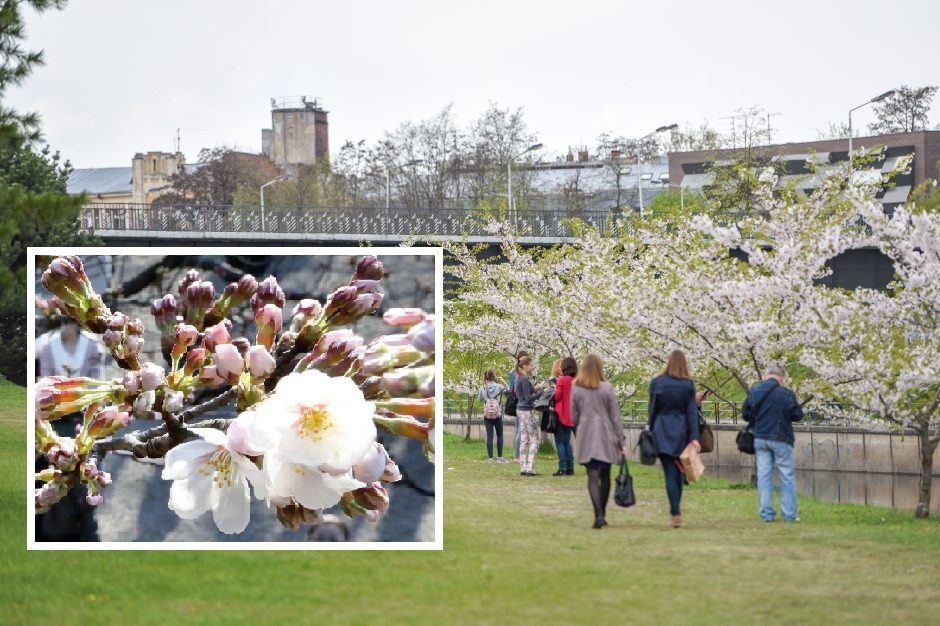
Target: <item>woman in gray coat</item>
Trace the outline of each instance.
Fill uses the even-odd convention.
[[[618,461],[624,452],[625,441],[621,414],[611,384],[604,379],[601,359],[596,355],[588,354],[574,379],[571,398],[571,417],[577,429],[577,452],[578,462],[587,468],[588,488],[595,515],[594,528],[598,529],[607,525],[605,518],[610,489],[610,465]]]

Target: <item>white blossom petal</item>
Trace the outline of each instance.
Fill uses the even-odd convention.
[[[194,473],[188,478],[174,481],[171,486],[168,507],[183,519],[195,519],[210,509],[210,493],[213,483],[211,477],[200,473]]]
[[[168,451],[164,459],[164,467],[160,476],[165,480],[175,480],[185,478],[195,471],[204,459],[213,453],[217,447],[207,442],[199,439],[195,439],[181,444]]]

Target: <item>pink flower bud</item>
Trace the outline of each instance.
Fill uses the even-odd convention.
[[[216,365],[210,365],[208,366],[204,366],[199,372],[199,376],[198,378],[201,385],[212,386],[222,383],[223,379],[218,375],[218,371]]]
[[[103,501],[103,496],[99,493],[95,493],[86,495],[86,502],[89,506],[94,507],[100,505]]]
[[[175,340],[176,344],[187,347],[193,344],[198,336],[198,331],[194,326],[187,324],[180,324],[176,326]]]
[[[197,348],[190,349],[186,356],[184,367],[184,374],[190,376],[204,366],[208,353],[205,347],[199,347]]]
[[[134,371],[126,371],[122,380],[122,385],[126,391],[132,394],[136,394],[140,389],[140,378],[138,373]]]
[[[182,392],[174,390],[169,390],[164,394],[163,410],[167,412],[174,413],[182,409],[184,401],[184,396]]]
[[[125,338],[124,343],[125,355],[132,355],[137,354],[142,350],[144,343],[144,339],[138,335],[130,335]]]
[[[384,265],[373,255],[365,255],[358,263],[352,280],[359,280],[363,279],[374,280],[381,280],[384,276]]]
[[[131,418],[129,413],[122,411],[113,406],[109,406],[95,414],[88,425],[88,432],[92,437],[99,438],[108,436],[125,427],[129,423]]]
[[[138,395],[133,404],[133,412],[135,416],[143,418],[149,417],[155,401],[155,391],[144,391]]]
[[[301,315],[305,317],[318,317],[322,310],[321,304],[316,299],[302,299],[294,308],[292,312],[292,317],[294,316]]]
[[[112,330],[123,331],[128,322],[128,317],[122,313],[118,312],[113,314],[107,321],[108,329]]]
[[[166,383],[165,373],[164,368],[150,362],[146,362],[139,372],[140,375],[141,387],[144,391],[151,391]]]
[[[198,271],[194,269],[190,269],[185,273],[183,277],[178,283],[178,293],[183,297],[189,286],[194,283],[200,281],[200,275]]]
[[[239,354],[243,356],[246,355],[248,350],[252,345],[248,339],[244,337],[239,337],[232,340],[232,345],[238,350]]]
[[[419,351],[430,354],[435,352],[435,325],[433,316],[429,316],[429,318],[417,324],[410,329],[408,335],[413,346]]]
[[[251,297],[257,290],[258,286],[258,282],[255,277],[250,274],[245,274],[237,281],[235,291],[239,297],[238,299],[240,303]]]
[[[208,351],[214,352],[217,345],[232,343],[229,331],[230,321],[226,320],[206,329],[203,342]]]
[[[134,335],[143,335],[144,331],[144,326],[140,319],[136,318],[129,320],[127,326],[127,332]]]
[[[385,312],[383,319],[386,324],[397,326],[411,326],[423,321],[427,318],[427,314],[422,309],[416,308],[392,308]]]
[[[380,281],[376,280],[354,280],[349,284],[357,288],[358,293],[374,293],[380,286]]]
[[[47,460],[54,466],[64,472],[68,472],[74,469],[77,465],[79,461],[74,441],[68,438],[60,438],[56,444],[52,446],[46,454]]]
[[[219,376],[226,380],[232,385],[236,384],[241,373],[244,368],[244,360],[236,347],[232,344],[224,344],[216,346],[214,357],[215,364]]]
[[[282,309],[286,301],[283,291],[279,286],[274,276],[269,276],[257,285],[257,289],[250,302],[252,309],[256,312],[261,309],[267,304],[274,304]]]
[[[274,371],[276,364],[274,357],[262,345],[255,345],[250,348],[245,358],[249,370],[252,376],[256,379],[266,378]]]
[[[383,482],[396,482],[402,479],[402,475],[395,461],[389,458],[384,471],[380,479]]]
[[[37,511],[41,512],[46,510],[61,499],[65,494],[66,490],[58,481],[50,482],[35,490],[35,502]]]
[[[117,347],[121,345],[123,338],[123,334],[121,331],[109,329],[102,334],[102,340],[105,345],[110,351],[114,351]]]
[[[390,459],[388,454],[383,445],[375,441],[363,457],[352,468],[354,478],[364,483],[371,483],[379,480],[382,476]]]
[[[272,304],[266,304],[263,308],[256,310],[255,318],[257,329],[257,333],[256,342],[269,350],[273,344],[275,335],[281,330],[282,324],[282,315],[281,308]]]

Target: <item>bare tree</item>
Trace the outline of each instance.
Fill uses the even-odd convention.
[[[664,143],[665,152],[677,152],[707,150],[714,150],[719,148],[723,142],[719,132],[710,127],[706,121],[696,127],[687,124],[682,128],[673,129]]]
[[[826,129],[816,129],[817,140],[847,139],[849,136],[849,128],[847,123],[841,122],[830,122]],[[858,137],[861,133],[857,127],[852,129],[852,137]]]
[[[264,183],[278,175],[278,168],[265,156],[240,152],[224,146],[212,148],[205,148],[200,151],[197,166],[190,171],[182,171],[170,177],[171,191],[160,196],[153,204],[162,205],[169,205],[185,202],[224,205],[232,204],[238,191],[244,187],[257,189]]]
[[[927,129],[929,124],[928,117],[932,100],[937,91],[937,86],[927,86],[916,88],[903,85],[896,89],[894,95],[875,105],[875,111],[878,121],[868,126],[870,132],[874,134],[887,134],[918,131]]]
[[[496,103],[490,103],[489,108],[471,125],[465,141],[465,160],[468,177],[468,186],[467,193],[475,200],[481,200],[497,191],[507,187],[506,174],[510,160],[538,140],[536,136],[529,131],[525,121],[523,108],[511,109],[500,109]],[[513,173],[513,186],[516,196],[525,199],[531,183],[531,172],[523,168],[517,168]]]

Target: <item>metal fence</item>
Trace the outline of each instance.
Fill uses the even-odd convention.
[[[133,231],[187,233],[263,233],[293,235],[316,234],[365,238],[374,235],[385,237],[434,236],[459,238],[463,236],[489,238],[495,236],[485,230],[486,217],[478,212],[457,208],[428,209],[357,207],[277,207],[194,205],[155,206],[144,204],[117,204],[102,203],[86,205],[82,213],[82,228],[96,232]],[[570,238],[574,235],[568,223],[573,217],[604,230],[612,220],[625,215],[605,210],[597,211],[535,210],[515,210],[507,216],[517,234],[535,238],[558,239]]]

